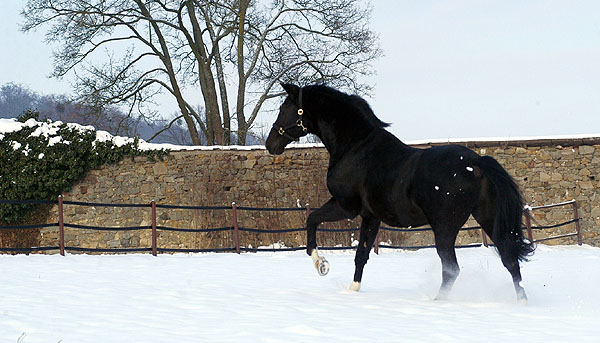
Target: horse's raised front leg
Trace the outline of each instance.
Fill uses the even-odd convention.
[[[324,257],[319,256],[317,248],[316,233],[318,225],[324,222],[332,222],[353,217],[339,206],[335,198],[333,196],[330,200],[318,209],[310,213],[307,219],[307,253],[312,259],[315,267],[320,275],[323,276],[327,274],[329,270],[329,264]]]
[[[356,291],[360,291],[361,283],[363,273],[363,269],[369,258],[370,251],[376,239],[381,221],[376,218],[369,216],[363,216],[360,231],[360,237],[358,246],[355,257],[355,270],[353,282],[349,289]]]

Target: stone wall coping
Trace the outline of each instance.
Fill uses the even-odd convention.
[[[472,148],[500,146],[501,147],[534,147],[557,146],[571,146],[594,145],[600,145],[600,134],[592,135],[555,136],[539,137],[517,137],[513,138],[499,137],[480,139],[437,139],[427,140],[405,141],[406,144],[414,147],[421,148],[451,144],[463,145]],[[263,151],[267,149],[263,145],[241,146],[234,146],[171,146],[171,152],[182,153],[189,153],[205,151]],[[286,149],[324,149],[324,145],[320,143],[303,143],[299,144],[290,144]]]
[[[459,140],[437,141],[433,141],[426,143],[406,144],[416,147],[427,147],[444,145],[449,144],[454,144],[463,145],[471,148],[486,147],[525,147],[570,146],[595,145],[600,145],[600,136],[598,137],[564,138],[542,138],[522,139],[518,138],[514,139],[498,139],[482,140],[478,141],[474,140]]]

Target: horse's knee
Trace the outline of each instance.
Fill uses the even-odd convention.
[[[512,271],[518,269],[519,269],[519,264],[517,259],[514,259],[502,257],[501,259],[502,263],[505,267],[507,270]]]
[[[458,276],[460,273],[460,268],[457,263],[455,263],[452,261],[444,261],[442,264],[442,276],[443,280],[455,280]]]
[[[360,266],[365,265],[367,262],[369,258],[368,253],[364,254],[361,254],[357,253],[354,260],[355,260],[355,265]]]
[[[308,229],[313,227],[316,228],[320,223],[316,216],[315,216],[312,214],[308,216],[306,224]]]
[[[458,269],[454,269],[452,270],[444,270],[442,273],[442,280],[446,281],[451,280],[456,280],[458,277],[460,273],[460,270]]]
[[[506,269],[508,270],[512,277],[514,282],[520,282],[522,277],[521,276],[520,268],[519,263],[518,261],[511,261],[506,259],[502,259],[502,262]]]

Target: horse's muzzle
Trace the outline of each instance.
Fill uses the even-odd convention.
[[[286,147],[291,141],[282,136],[275,130],[272,129],[265,143],[267,149],[270,154],[279,155],[283,153]]]

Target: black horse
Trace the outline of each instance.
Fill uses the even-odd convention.
[[[471,214],[495,244],[503,264],[510,272],[519,301],[526,302],[526,293],[521,284],[520,261],[524,261],[534,250],[533,245],[525,240],[522,231],[523,200],[518,187],[511,177],[496,160],[488,156],[481,156],[463,146],[449,145],[424,149],[413,148],[406,145],[385,129],[388,125],[377,118],[366,101],[360,97],[346,94],[324,85],[313,85],[301,88],[290,84],[282,84],[288,95],[280,108],[280,112],[266,141],[267,150],[273,154],[282,154],[289,143],[310,133],[319,137],[330,154],[326,185],[333,198],[310,214],[307,220],[307,253],[312,257],[319,274],[325,275],[329,268],[328,262],[317,252],[316,229],[321,223],[353,218],[360,214],[362,218],[359,243],[355,258],[356,269],[351,289],[359,291],[364,268],[382,221],[390,226],[405,227],[430,224],[434,232],[436,249],[442,263],[442,283],[436,299],[446,299],[459,273],[454,244],[459,231]]]

